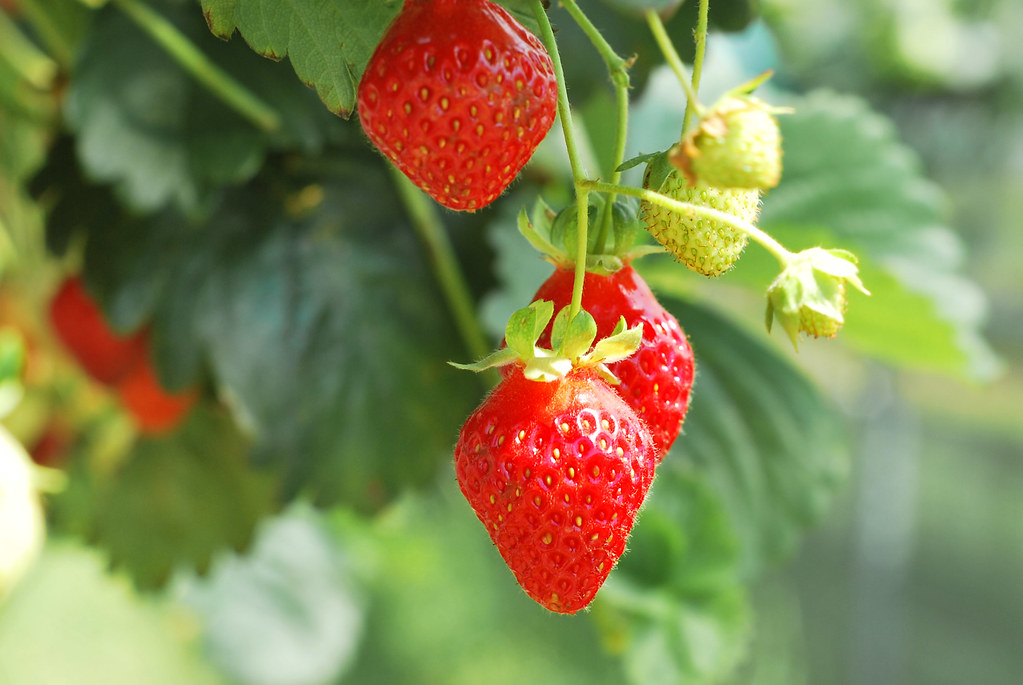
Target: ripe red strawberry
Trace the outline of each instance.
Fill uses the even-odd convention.
[[[488,205],[510,184],[549,130],[555,118],[557,91],[552,62],[541,42],[504,9],[488,0],[407,0],[370,59],[359,86],[358,112],[367,137],[413,182],[447,208],[472,211]]]
[[[658,460],[663,458],[679,434],[687,411],[694,377],[694,356],[687,339],[677,320],[661,306],[641,276],[629,265],[612,274],[603,275],[587,272],[584,283],[582,307],[593,316],[597,324],[597,338],[609,336],[622,316],[630,328],[638,324],[643,325],[643,339],[637,353],[607,366],[621,382],[615,389],[649,427],[658,451]],[[533,300],[551,300],[556,310],[571,304],[574,270],[559,268],[539,288]],[[550,346],[550,326],[538,342],[542,346]]]
[[[573,614],[588,605],[623,552],[636,515],[652,483],[657,453],[648,429],[627,404],[592,370],[579,370],[549,382],[527,380],[517,366],[464,423],[455,450],[455,466],[460,487],[525,592],[548,610]]]
[[[196,402],[198,394],[193,390],[188,390],[178,393],[170,393],[162,387],[148,358],[117,383],[117,389],[123,406],[133,417],[136,425],[140,431],[152,434],[166,432],[176,427]]]
[[[50,319],[59,338],[87,373],[100,383],[113,385],[145,357],[146,344],[143,337],[136,335],[123,335],[112,330],[97,305],[85,289],[79,276],[71,276],[62,283],[50,305]]]

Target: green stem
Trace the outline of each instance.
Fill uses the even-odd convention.
[[[709,0],[699,0],[699,13],[695,39],[696,43],[692,77],[692,92],[698,94],[704,60],[708,27]],[[683,120],[683,134],[688,130],[695,107],[691,105],[696,101],[695,97],[687,105]]]
[[[687,99],[686,113],[688,113],[691,104],[699,112],[702,108],[699,103],[696,92],[681,58],[675,48],[658,13],[652,9],[646,11],[646,19],[653,36],[667,63],[673,71],[686,93]]]
[[[616,184],[620,181],[621,173],[617,170],[624,160],[627,142],[630,80],[628,72],[631,62],[620,57],[578,6],[575,0],[562,0],[562,4],[593,44],[605,63],[615,89],[617,116],[617,124],[613,152],[610,183]],[[603,252],[611,229],[613,215],[612,207],[616,198],[612,194],[608,198],[601,217],[596,245],[597,252]]]
[[[434,270],[460,335],[473,359],[483,359],[490,351],[490,346],[475,314],[475,306],[470,294],[470,290],[439,216],[432,202],[402,173],[394,165],[389,165],[402,202],[412,222],[414,228],[427,249]],[[484,372],[486,384],[496,385],[500,378],[495,369]]]
[[[745,233],[769,252],[780,262],[783,268],[787,267],[795,255],[765,232],[754,225],[730,214],[713,208],[676,200],[650,190],[593,181],[583,182],[583,187],[596,192],[626,194],[656,204],[671,211],[690,216],[694,215],[722,222]]]
[[[38,90],[48,90],[52,85],[58,70],[57,63],[35,46],[31,41],[26,38],[6,13],[0,11],[0,58],[5,59],[16,72]]]
[[[48,3],[42,3],[38,0],[19,0],[19,4],[24,17],[32,27],[33,31],[45,48],[61,66],[66,68],[70,67],[74,50],[71,37],[65,34],[53,17],[53,11]]]
[[[577,213],[577,236],[578,244],[575,268],[575,276],[570,314],[573,318],[582,309],[581,304],[586,265],[586,253],[588,242],[588,194],[582,186],[587,180],[581,166],[575,140],[571,109],[568,99],[563,67],[553,30],[541,0],[533,0],[532,6],[539,26],[541,38],[552,60],[558,91],[558,112],[562,126],[576,191]]]
[[[180,66],[210,92],[262,130],[272,132],[280,128],[280,117],[273,108],[216,65],[169,21],[145,4],[136,0],[114,0],[117,5],[141,28],[170,54]]]

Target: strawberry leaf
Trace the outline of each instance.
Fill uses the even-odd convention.
[[[207,208],[216,189],[252,178],[270,150],[291,149],[314,152],[324,144],[332,118],[285,68],[259,59],[240,45],[224,45],[205,32],[201,19],[187,8],[160,7],[167,17],[219,66],[276,109],[282,122],[279,131],[266,134],[203,88],[122,13],[110,8],[99,13],[79,55],[66,99],[69,128],[77,135],[76,149],[84,169],[94,180],[113,183],[131,207],[150,212],[172,203],[190,214]]]
[[[246,459],[248,444],[226,417],[217,413],[198,410],[183,428],[167,437],[140,439],[126,463],[97,494],[95,525],[91,535],[110,555],[112,565],[125,569],[141,589],[161,588],[176,570],[195,568],[205,572],[216,553],[226,546],[243,550],[249,543],[256,524],[272,507],[272,480],[249,470]]]
[[[161,377],[170,388],[185,387],[210,374],[237,421],[255,439],[252,458],[280,475],[282,500],[304,491],[319,503],[343,502],[366,510],[380,507],[409,485],[426,483],[450,453],[450,439],[478,396],[478,380],[449,367],[443,360],[466,356],[414,233],[394,211],[398,205],[389,176],[376,156],[360,147],[338,158],[330,175],[319,175],[317,211],[295,214],[284,207],[309,187],[301,180],[262,179],[227,194],[210,218],[191,223],[170,211],[144,220],[113,215],[104,223],[78,227],[85,238],[85,275],[112,321],[125,329],[132,323],[151,319],[155,361]]]
[[[662,302],[676,316],[689,336],[697,363],[698,376],[684,430],[658,471],[684,471],[695,466],[720,496],[741,544],[743,574],[748,577],[791,553],[807,528],[817,522],[828,508],[847,471],[848,449],[844,424],[835,408],[822,396],[813,383],[770,348],[710,309],[668,298]]]
[[[996,358],[981,335],[986,300],[977,285],[963,276],[963,244],[946,223],[944,200],[938,188],[922,176],[918,161],[896,136],[891,123],[856,98],[820,92],[795,101],[795,112],[780,118],[785,153],[782,183],[766,197],[759,224],[793,251],[817,246],[846,248],[857,255],[861,280],[874,296],[851,295],[840,340],[882,360],[905,366],[985,377],[997,368]],[[749,250],[733,276],[762,288],[777,272],[777,265],[760,251]]]

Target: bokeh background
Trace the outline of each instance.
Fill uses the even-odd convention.
[[[849,424],[852,447],[851,472],[828,516],[806,536],[793,558],[760,576],[750,589],[753,637],[730,643],[697,615],[680,616],[678,628],[695,671],[706,654],[734,653],[742,665],[723,681],[740,685],[1015,685],[1023,680],[1023,84],[1023,6],[1017,0],[765,0],[754,6],[761,16],[738,31],[713,33],[705,78],[706,93],[773,67],[767,97],[824,89],[858,96],[889,118],[922,174],[936,183],[944,199],[943,220],[962,240],[944,247],[965,279],[948,283],[946,306],[979,324],[969,367],[941,372],[873,361],[837,342],[806,342],[797,356],[774,336],[779,351],[808,373],[841,409]],[[219,555],[206,577],[179,572],[161,594],[139,593],[123,572],[107,573],[108,558],[71,536],[57,536],[0,614],[0,685],[180,684],[317,685],[352,683],[618,683],[643,681],[643,663],[656,663],[657,645],[622,662],[614,612],[598,603],[588,615],[575,619],[544,614],[523,597],[469,515],[445,470],[426,497],[409,495],[370,521],[343,509],[319,511],[301,502],[262,523],[248,555]],[[656,71],[636,102],[637,122],[650,121],[659,103],[679,98],[669,73]],[[759,327],[761,303],[746,290],[713,284],[715,300]],[[483,315],[498,329],[508,307],[484,300]],[[672,674],[661,672],[645,682],[674,682]],[[557,157],[554,140],[539,159]],[[740,608],[716,606],[716,617]],[[634,138],[631,152],[650,151]]]

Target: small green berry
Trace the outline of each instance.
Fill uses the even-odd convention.
[[[701,181],[708,185],[723,188],[749,188],[768,189],[778,185],[782,168],[781,136],[774,109],[756,98],[727,96],[714,106],[672,151],[669,157],[671,163],[684,172],[691,182]]]
[[[651,202],[644,201],[641,206],[641,216],[647,228],[655,238],[680,261],[693,271],[711,277],[719,276],[732,268],[746,246],[748,239],[746,233],[719,220],[676,212]],[[751,224],[756,222],[759,211],[760,191],[755,189],[716,188],[703,183],[690,185],[683,174],[677,170],[672,170],[657,190],[662,194],[676,200],[719,210]],[[645,183],[649,185],[650,177],[649,168]]]

